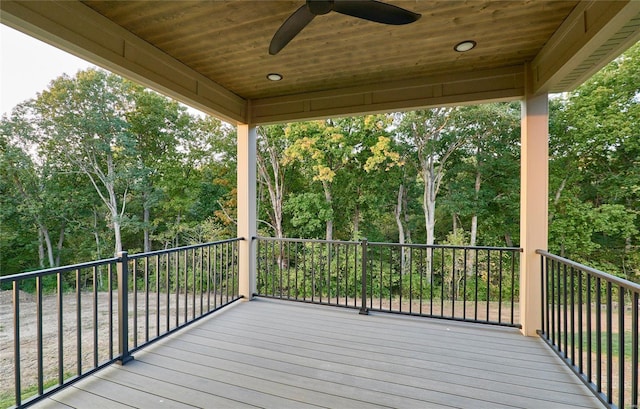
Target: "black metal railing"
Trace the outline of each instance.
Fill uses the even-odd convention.
[[[12,377],[15,381],[10,390],[0,390],[0,407],[26,407],[116,361],[124,363],[132,358],[132,352],[239,299],[238,266],[238,241],[243,239],[231,239],[216,242],[133,255],[122,252],[118,257],[92,262],[0,277],[2,288],[10,287],[11,300],[3,301],[3,308],[13,308],[13,325],[2,322],[7,339],[2,348],[2,376]]]
[[[476,247],[380,243],[361,241],[336,241],[268,238],[260,236],[257,240],[257,295],[268,297],[355,308],[359,308],[362,312],[379,311],[519,327],[519,274],[520,248]]]
[[[543,293],[542,306],[543,328],[539,334],[606,406],[614,408],[638,408],[639,365],[639,336],[638,317],[640,305],[640,285],[625,280],[538,249],[541,256],[542,283]]]

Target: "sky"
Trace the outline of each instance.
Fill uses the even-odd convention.
[[[19,103],[35,97],[40,92],[48,88],[50,82],[63,74],[73,76],[79,71],[94,66],[90,63],[17,31],[0,23],[0,116],[10,112]]]

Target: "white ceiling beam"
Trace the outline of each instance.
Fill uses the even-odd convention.
[[[382,83],[374,86],[356,87],[278,97],[251,100],[251,109],[250,122],[258,124],[275,123],[286,121],[301,120],[379,112],[399,111],[449,105],[457,105],[518,99],[524,95],[524,68],[520,66],[513,66],[499,69],[459,73],[405,81]]]

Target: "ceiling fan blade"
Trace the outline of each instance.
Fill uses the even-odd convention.
[[[306,3],[293,13],[282,25],[277,31],[271,41],[269,48],[269,54],[274,55],[283,49],[304,27],[312,21],[315,15],[311,13]]]
[[[379,23],[394,25],[402,25],[412,23],[419,19],[421,15],[405,9],[389,4],[374,0],[335,0],[333,11],[343,14]]]

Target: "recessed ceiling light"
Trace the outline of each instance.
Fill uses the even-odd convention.
[[[477,43],[475,41],[471,40],[466,40],[459,43],[454,46],[454,50],[458,52],[464,52],[469,51],[475,47]]]
[[[271,73],[267,74],[267,79],[268,79],[272,81],[279,81],[283,79],[283,77],[281,74],[275,73]]]

